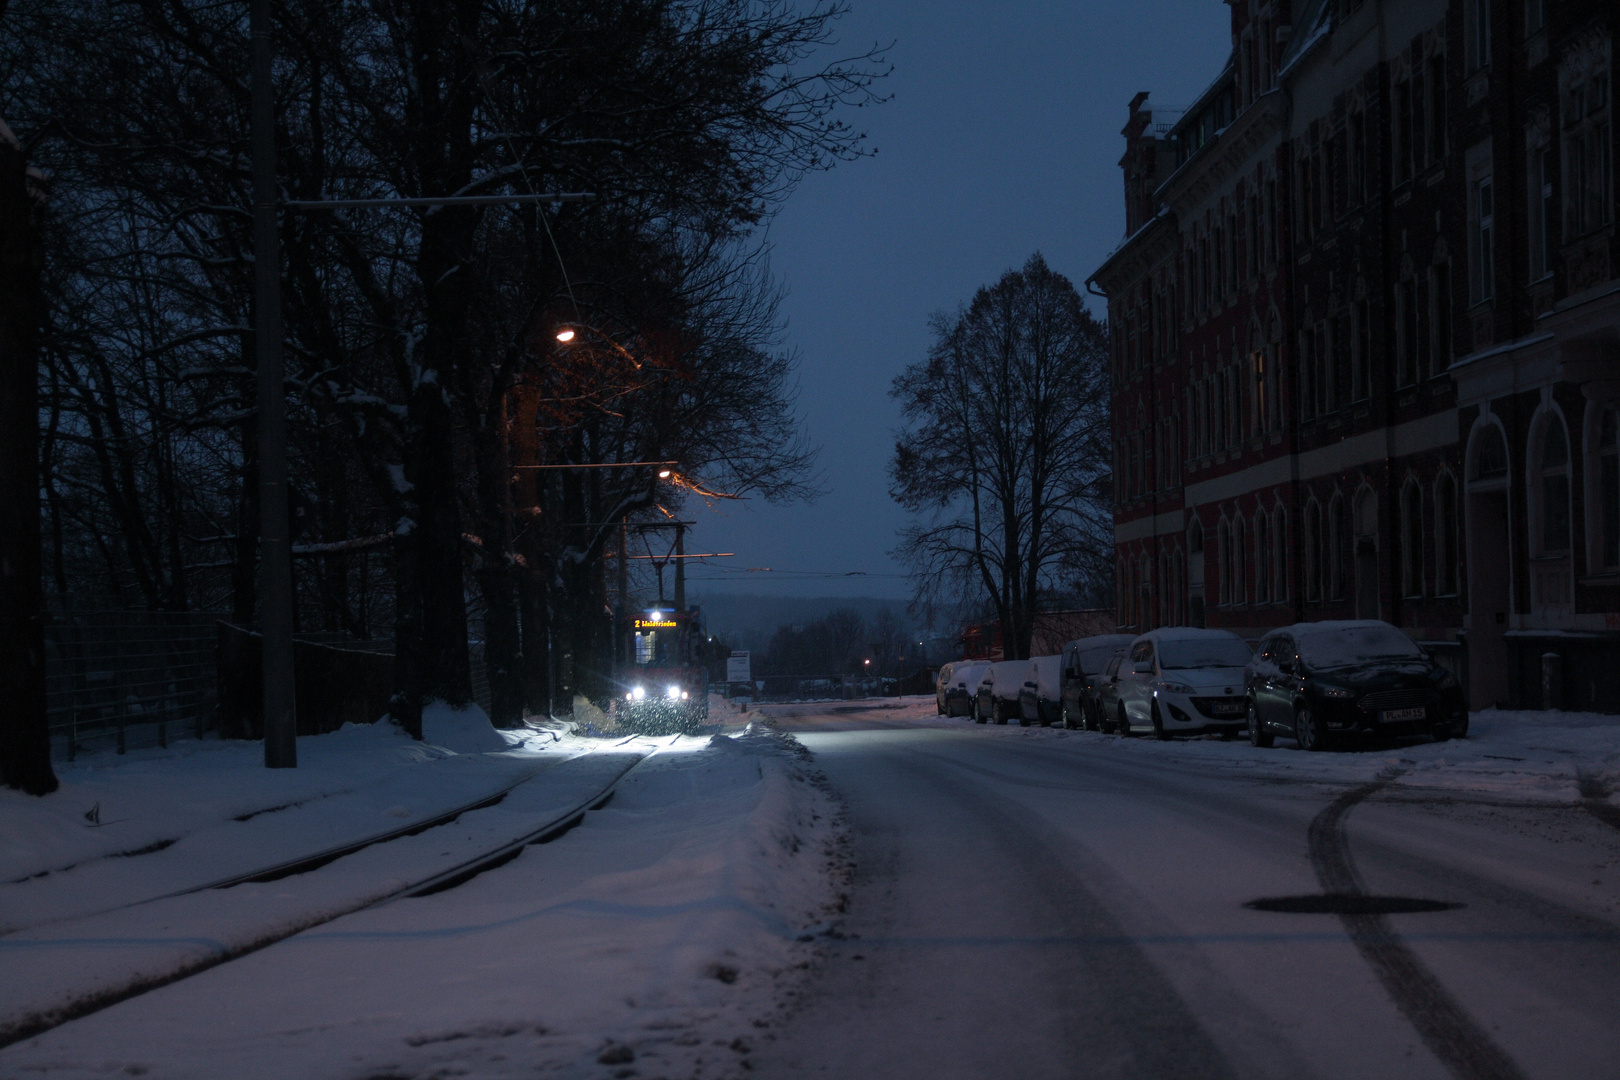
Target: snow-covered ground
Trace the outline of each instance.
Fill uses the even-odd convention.
[[[135,755],[84,759],[62,769],[63,790],[45,800],[0,797],[1,920],[22,928],[0,937],[0,1010],[102,990],[135,966],[176,962],[186,951],[230,946],[267,922],[294,920],[393,877],[409,877],[459,847],[478,847],[579,797],[571,789],[628,754],[652,752],[621,783],[611,802],[564,835],[445,892],[371,907],[0,1050],[0,1075],[291,1076],[474,1075],[733,1074],[745,1068],[753,1042],[810,957],[806,943],[836,912],[841,868],[837,808],[796,743],[725,709],[715,710],[736,734],[632,741],[582,738],[562,726],[509,738],[503,752],[458,754],[403,738],[384,724],[300,741],[300,770],[267,772],[254,745],[192,743]],[[499,805],[463,814],[455,823],[366,849],[308,874],[76,918],[48,918],[48,906],[24,899],[47,887],[68,907],[89,910],[211,880],[219,866],[262,865],[342,835],[381,832],[525,778]],[[161,850],[119,856],[168,838]],[[82,816],[99,802],[101,826]]]

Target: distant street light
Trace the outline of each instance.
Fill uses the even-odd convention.
[[[667,479],[672,475],[671,470],[667,469],[663,469],[658,474],[659,479]]]
[[[562,343],[566,343],[572,341],[576,335],[574,329],[564,329],[557,332],[556,336],[556,340]]]

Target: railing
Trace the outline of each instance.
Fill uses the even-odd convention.
[[[180,733],[199,737],[216,723],[217,682],[214,614],[115,610],[55,613],[45,627],[47,706],[53,753],[72,759],[82,750],[114,746],[120,754],[132,747],[167,745],[169,738]]]

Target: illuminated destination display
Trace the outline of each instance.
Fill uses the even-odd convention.
[[[637,619],[634,623],[636,629],[674,628],[678,625],[676,621],[670,620]]]

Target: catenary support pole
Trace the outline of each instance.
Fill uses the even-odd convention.
[[[250,136],[255,268],[255,344],[257,356],[260,523],[264,760],[267,768],[296,767],[296,728],[292,630],[293,592],[288,514],[286,421],[279,280],[278,187],[276,182],[270,0],[252,0],[250,11],[251,53]]]

